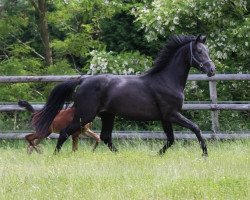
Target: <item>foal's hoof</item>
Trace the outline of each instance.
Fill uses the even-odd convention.
[[[35,148],[35,149],[38,154],[42,154],[43,152],[43,150],[41,146],[39,145],[38,144]]]
[[[27,148],[27,154],[30,154],[28,155],[32,154],[32,153],[34,149],[32,146],[28,145]]]
[[[100,142],[101,141],[97,141],[97,143],[96,141],[93,147],[92,150],[93,154],[94,153],[96,149]]]

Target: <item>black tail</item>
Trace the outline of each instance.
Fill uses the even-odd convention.
[[[33,118],[32,122],[35,128],[37,133],[42,134],[47,134],[48,131],[51,124],[55,117],[58,113],[63,107],[65,101],[71,97],[77,85],[79,85],[82,81],[82,79],[76,79],[78,80],[73,80],[64,82],[58,85],[52,90],[48,99],[45,105],[42,110],[37,113],[36,114]]]
[[[36,112],[35,111],[35,110],[32,105],[28,102],[24,100],[19,100],[18,103],[19,106],[22,107],[23,107],[28,111],[32,113]]]

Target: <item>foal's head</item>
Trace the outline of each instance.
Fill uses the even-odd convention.
[[[209,51],[206,45],[205,46],[206,37],[204,36],[199,35],[194,42],[190,42],[190,65],[207,74],[207,76],[211,77],[211,76],[215,75],[215,66],[213,62],[210,58],[209,55]]]

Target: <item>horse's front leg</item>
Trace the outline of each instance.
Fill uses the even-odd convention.
[[[167,141],[165,145],[163,147],[159,152],[159,155],[163,155],[170,146],[172,146],[172,145],[174,142],[174,135],[172,125],[172,123],[168,121],[162,121],[162,125],[164,132],[165,133],[167,137]]]
[[[119,150],[113,145],[112,140],[112,133],[114,122],[114,120],[115,116],[111,113],[110,113],[106,112],[108,113],[103,113],[99,116],[101,116],[102,123],[102,127],[100,136],[101,140],[105,143],[112,152],[116,152]]]
[[[195,133],[196,137],[197,137],[202,149],[203,153],[202,155],[205,157],[208,156],[206,143],[204,139],[201,134],[201,131],[197,125],[179,113],[174,113],[170,118],[171,122],[173,122],[181,126],[189,129]]]

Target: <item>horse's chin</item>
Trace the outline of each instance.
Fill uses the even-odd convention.
[[[214,73],[207,73],[207,76],[210,77],[214,76],[216,74]]]

